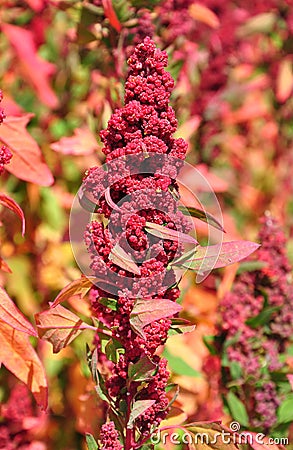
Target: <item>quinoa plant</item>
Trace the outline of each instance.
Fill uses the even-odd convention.
[[[242,425],[266,433],[280,433],[284,436],[292,419],[293,398],[291,394],[289,356],[292,350],[293,312],[293,297],[292,268],[286,254],[286,237],[275,219],[268,215],[262,219],[262,227],[259,233],[259,239],[262,245],[257,254],[258,261],[251,261],[250,271],[246,271],[237,276],[232,291],[226,294],[220,305],[220,309],[222,318],[221,331],[218,337],[220,341],[220,352],[222,359],[222,389],[225,401],[234,419],[239,421]]]
[[[221,224],[213,217],[197,209],[179,205],[180,194],[176,179],[184,163],[187,145],[182,138],[172,138],[177,126],[174,110],[168,104],[174,84],[172,77],[165,69],[167,65],[167,54],[157,48],[151,38],[147,37],[136,48],[128,60],[129,70],[126,82],[124,107],[114,111],[105,130],[101,132],[106,162],[103,167],[94,167],[88,170],[78,194],[80,207],[89,212],[90,217],[84,231],[84,242],[89,258],[90,273],[65,288],[59,295],[49,310],[36,316],[40,335],[51,341],[56,352],[64,347],[83,329],[89,328],[95,331],[94,348],[88,350],[88,360],[98,393],[105,404],[105,422],[100,431],[99,449],[132,449],[155,448],[149,439],[169,413],[170,407],[167,362],[160,354],[169,334],[182,332],[191,324],[177,317],[181,307],[176,301],[180,294],[179,284],[180,278],[176,277],[177,269],[191,269],[206,272],[214,266],[221,267],[245,257],[257,248],[257,244],[243,241],[203,247],[189,233],[193,226],[191,215],[201,219],[222,230]],[[89,296],[93,325],[83,323],[58,304],[67,298],[90,288]],[[67,334],[69,326],[59,321],[61,316],[76,322]],[[87,435],[89,448],[98,448],[92,435]],[[50,318],[54,318],[54,324],[47,325]],[[192,246],[187,252],[185,245]],[[49,328],[57,330],[53,334]],[[77,223],[78,230],[82,227]]]

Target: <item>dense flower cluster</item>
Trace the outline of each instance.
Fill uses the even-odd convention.
[[[221,331],[224,338],[224,344],[230,342],[226,350],[229,363],[237,364],[241,371],[242,387],[245,392],[249,394],[246,403],[252,421],[251,425],[267,431],[277,422],[276,409],[280,402],[280,395],[274,382],[271,378],[271,373],[278,371],[284,367],[284,363],[280,357],[284,353],[288,340],[292,338],[293,322],[293,288],[291,270],[285,251],[286,238],[274,219],[268,216],[263,219],[263,223],[259,236],[262,245],[257,255],[258,261],[264,264],[261,269],[241,274],[236,281],[232,292],[226,294],[221,304],[222,320]],[[229,382],[230,375],[226,373]]]
[[[101,450],[106,450],[110,449],[115,450],[122,450],[123,448],[118,438],[118,433],[113,422],[109,422],[102,425],[100,434],[101,446]]]
[[[194,0],[165,0],[160,3],[160,21],[162,26],[166,28],[164,31],[164,39],[169,43],[174,42],[178,37],[191,36],[195,31],[197,27],[196,23],[189,13],[189,8],[194,2]]]
[[[155,28],[152,22],[151,12],[147,9],[143,8],[140,8],[137,13],[138,21],[137,26],[132,31],[134,34],[133,45],[137,45],[143,41],[145,37],[150,36],[148,37],[153,37],[154,32]]]
[[[117,362],[110,362],[111,369],[105,385],[118,410],[122,402],[128,405],[127,414],[129,418],[129,400],[135,397],[136,401],[153,400],[152,405],[137,418],[135,425],[140,434],[140,439],[146,439],[152,430],[165,418],[168,411],[168,401],[165,390],[169,374],[166,368],[166,361],[156,355],[158,348],[165,343],[171,322],[167,317],[153,320],[143,328],[144,335],[135,331],[130,322],[130,316],[137,299],[143,298],[147,307],[148,301],[175,300],[180,296],[173,270],[167,270],[167,265],[182,248],[178,241],[166,239],[147,233],[146,226],[149,222],[185,233],[190,230],[190,225],[182,213],[177,210],[177,201],[173,194],[177,189],[176,178],[185,156],[187,145],[183,139],[173,139],[172,134],[176,131],[177,123],[173,109],[168,104],[174,83],[169,73],[165,71],[167,54],[157,49],[151,38],[147,37],[135,49],[128,61],[129,71],[125,87],[125,106],[115,111],[109,121],[107,129],[101,132],[107,166],[106,172],[97,167],[89,170],[83,184],[83,195],[96,201],[97,212],[104,215],[108,222],[92,221],[86,229],[85,241],[92,260],[91,267],[96,277],[106,281],[91,289],[90,298],[94,315],[112,331],[112,335],[121,345],[122,351]],[[138,390],[139,383],[128,383],[128,367],[146,357],[156,368],[155,375]],[[109,296],[109,285],[111,285],[111,299],[116,302],[115,312],[102,300]],[[130,259],[135,265],[121,264],[121,255]],[[98,335],[95,342],[98,348],[102,351],[102,344]],[[114,435],[106,426],[104,435]]]
[[[17,448],[19,450],[29,450],[32,446],[33,437],[30,431],[29,420],[33,424],[37,424],[37,418],[34,413],[30,394],[25,385],[17,385],[12,389],[8,402],[1,405],[1,410],[0,414],[1,418],[0,429],[0,449],[7,450],[13,450]],[[34,445],[41,450],[45,450],[46,447],[40,442],[34,441]]]
[[[8,147],[4,145],[0,146],[0,175],[3,173],[4,169],[4,165],[9,164],[10,161],[12,157],[12,154]],[[0,108],[0,126],[6,117],[5,114],[4,110]],[[0,102],[2,101],[3,97],[2,91],[0,89]]]

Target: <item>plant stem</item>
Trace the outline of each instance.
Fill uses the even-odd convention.
[[[127,425],[129,421],[131,410],[131,394],[129,390],[127,392],[127,408],[126,425],[126,429],[125,446],[125,450],[132,450],[133,448],[133,428],[128,428]]]

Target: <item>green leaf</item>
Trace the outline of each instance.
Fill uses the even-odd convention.
[[[163,354],[164,356],[168,361],[168,363],[171,369],[175,374],[193,377],[202,377],[201,373],[197,371],[190,366],[181,358],[172,354],[166,349],[165,349]]]
[[[280,307],[267,307],[269,308],[264,308],[257,316],[250,318],[246,321],[246,324],[250,326],[252,328],[256,328],[260,326],[264,325],[270,322],[272,316],[276,311],[280,310]]]
[[[170,408],[177,398],[179,394],[180,390],[179,385],[176,385],[176,390],[172,398],[169,402],[167,408]]]
[[[189,215],[207,223],[212,226],[223,232],[225,232],[225,231],[222,225],[214,216],[207,212],[193,207],[187,207],[180,205],[179,204],[178,209],[185,215]]]
[[[112,0],[115,11],[120,22],[124,23],[125,22],[130,19],[133,13],[131,6],[131,3],[127,0]]]
[[[45,187],[41,187],[41,193],[42,197],[41,206],[44,223],[48,224],[52,229],[62,232],[66,224],[66,219],[64,211],[59,202],[57,197],[52,189]]]
[[[175,383],[171,383],[167,385],[165,389],[166,394],[167,393],[171,391],[171,390],[175,388],[177,389],[178,385]]]
[[[105,354],[106,354],[106,347],[109,342],[111,339],[111,337],[109,335],[99,332],[98,335],[100,339],[101,348],[101,352]]]
[[[135,381],[145,381],[151,379],[155,372],[157,368],[157,365],[152,362],[147,356],[143,356],[138,362],[134,364],[132,363],[129,364],[128,372],[128,376],[130,380]]]
[[[90,360],[90,367],[93,379],[96,384],[95,389],[100,398],[108,403],[111,403],[111,400],[108,395],[104,380],[98,369],[97,365],[98,359],[98,352],[96,348],[92,353],[91,358],[88,355],[88,360]]]
[[[106,332],[111,333],[111,329],[101,321],[96,318],[93,315],[92,319],[94,326],[95,326],[99,329],[101,330],[105,330]]]
[[[98,450],[98,445],[95,439],[90,433],[86,433],[86,441],[88,449],[89,450]]]
[[[245,406],[242,402],[234,393],[230,391],[227,396],[226,400],[232,416],[234,420],[238,421],[239,423],[245,427],[249,426],[249,419]]]
[[[109,298],[101,297],[103,298],[99,298],[99,303],[100,303],[106,307],[114,311],[117,311],[118,308],[117,301],[118,303],[117,299]]]
[[[260,261],[243,261],[245,262],[241,262],[237,271],[236,275],[239,275],[246,272],[252,272],[263,269],[265,266],[266,268],[268,264],[266,262]]]
[[[120,357],[120,353],[121,354],[125,353],[125,349],[122,347],[121,343],[117,340],[112,338],[112,339],[109,340],[105,347],[105,353],[108,359],[116,364],[118,363]]]
[[[206,335],[208,336],[203,336],[203,341],[205,345],[208,349],[211,355],[216,355],[218,354],[217,350],[214,345],[215,341],[215,336],[211,335]]]
[[[289,345],[287,349],[287,352],[285,352],[289,355],[287,356],[293,356],[293,344],[291,345]]]
[[[240,365],[237,361],[232,361],[230,364],[230,371],[232,379],[236,380],[240,378],[242,375],[242,369]]]
[[[286,399],[282,402],[277,411],[278,423],[279,424],[292,422],[293,420],[293,394],[289,394]]]
[[[192,249],[185,252],[179,257],[171,263],[171,265],[178,266],[182,265],[183,263],[192,259],[193,259],[197,251],[197,247],[193,247]]]
[[[224,351],[225,350],[230,346],[236,344],[238,342],[241,335],[241,331],[239,330],[234,336],[226,340],[223,346]]]
[[[153,450],[153,448],[154,448],[152,444],[143,444],[140,448],[140,450]]]
[[[176,61],[175,61],[171,59],[170,61],[171,61],[167,68],[167,70],[171,75],[175,82],[176,82],[179,76],[179,75],[184,63],[184,61],[183,59],[179,59]]]
[[[77,28],[77,40],[79,45],[84,45],[96,40],[97,39],[95,35],[89,31],[91,29],[92,25],[96,24],[99,20],[98,19],[98,15],[94,12],[88,9],[83,7],[81,13],[80,21]]]
[[[134,421],[140,416],[156,402],[155,400],[137,400],[133,405],[130,415],[129,420],[127,424],[127,428],[133,428]]]
[[[131,2],[132,6],[136,7],[137,9],[144,8],[149,8],[150,10],[150,6],[154,7],[156,5],[160,3],[160,0],[132,0]]]
[[[127,402],[123,399],[121,399],[119,403],[119,412],[125,415],[127,414]]]

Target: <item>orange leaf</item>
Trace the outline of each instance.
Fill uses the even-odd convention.
[[[54,308],[62,302],[65,301],[74,296],[84,297],[88,291],[93,285],[95,278],[91,277],[88,278],[84,276],[72,282],[63,288],[56,298],[55,298],[54,302],[49,305],[53,308]]]
[[[25,334],[0,321],[0,345],[1,351],[0,362],[20,380],[26,384],[33,394],[38,404],[45,410],[47,406],[47,383],[45,373],[43,366],[29,340],[29,337]]]
[[[25,219],[24,214],[21,208],[13,199],[6,195],[0,193],[0,203],[8,208],[18,215],[22,222],[22,236],[24,235],[25,231]]]
[[[170,427],[182,424],[186,420],[188,416],[187,415],[181,408],[175,407],[172,406],[167,418],[160,423],[160,428],[165,427]]]
[[[61,138],[60,141],[51,144],[51,148],[55,151],[67,155],[88,155],[94,153],[98,148],[97,142],[94,135],[88,128],[84,127],[85,128],[78,128],[74,130],[74,136]]]
[[[189,11],[190,16],[196,20],[200,21],[204,23],[212,28],[217,28],[221,25],[220,24],[219,20],[215,13],[205,6],[198,3],[195,3],[190,6]]]
[[[12,271],[6,262],[0,257],[0,269],[7,273],[12,273]]]
[[[102,0],[102,3],[104,10],[105,15],[108,19],[112,27],[118,32],[120,32],[122,28],[121,24],[118,19],[115,11],[112,4],[112,0]]]
[[[276,95],[278,102],[285,102],[290,96],[292,92],[293,86],[293,62],[289,59],[284,59],[279,65],[276,85],[276,91],[277,89]]]
[[[76,315],[69,310],[60,305],[56,305],[58,306],[37,314],[35,316],[39,337],[48,341],[53,345],[53,352],[57,353],[72,342],[83,330],[90,327],[85,323]]]
[[[8,325],[10,325],[14,329],[20,332],[26,333],[30,335],[37,336],[37,334],[35,330],[29,321],[25,317],[18,309],[14,303],[10,298],[4,289],[0,287],[0,319]]]
[[[219,285],[218,290],[218,298],[221,299],[225,296],[225,294],[231,290],[239,265],[237,264],[233,264],[233,265],[225,267],[224,274],[222,280]]]
[[[32,32],[23,28],[14,25],[6,24],[2,24],[2,30],[14,48],[22,69],[24,76],[27,80],[34,88],[39,98],[43,103],[52,108],[58,107],[59,102],[57,97],[50,85],[49,78],[55,71],[55,66],[52,64],[40,58],[37,53],[37,50]]]
[[[26,130],[26,125],[34,114],[25,114],[20,117],[9,116],[1,126],[0,133],[0,142],[2,142],[10,148],[13,154],[13,157],[9,165],[5,168],[11,173],[20,179],[38,184],[42,186],[49,186],[53,184],[54,180],[51,172],[46,164],[43,160],[40,148],[36,142]]]
[[[254,97],[256,98],[247,99],[245,104],[237,110],[224,111],[223,115],[223,119],[227,125],[232,125],[245,122],[250,122],[256,119],[263,117],[267,115],[269,111],[267,104],[258,96]]]
[[[76,312],[83,315],[87,317],[90,317],[91,315],[91,309],[89,303],[86,298],[78,298],[78,301],[76,301],[76,297],[73,296],[73,297],[68,298],[67,301],[70,307],[74,308]]]

